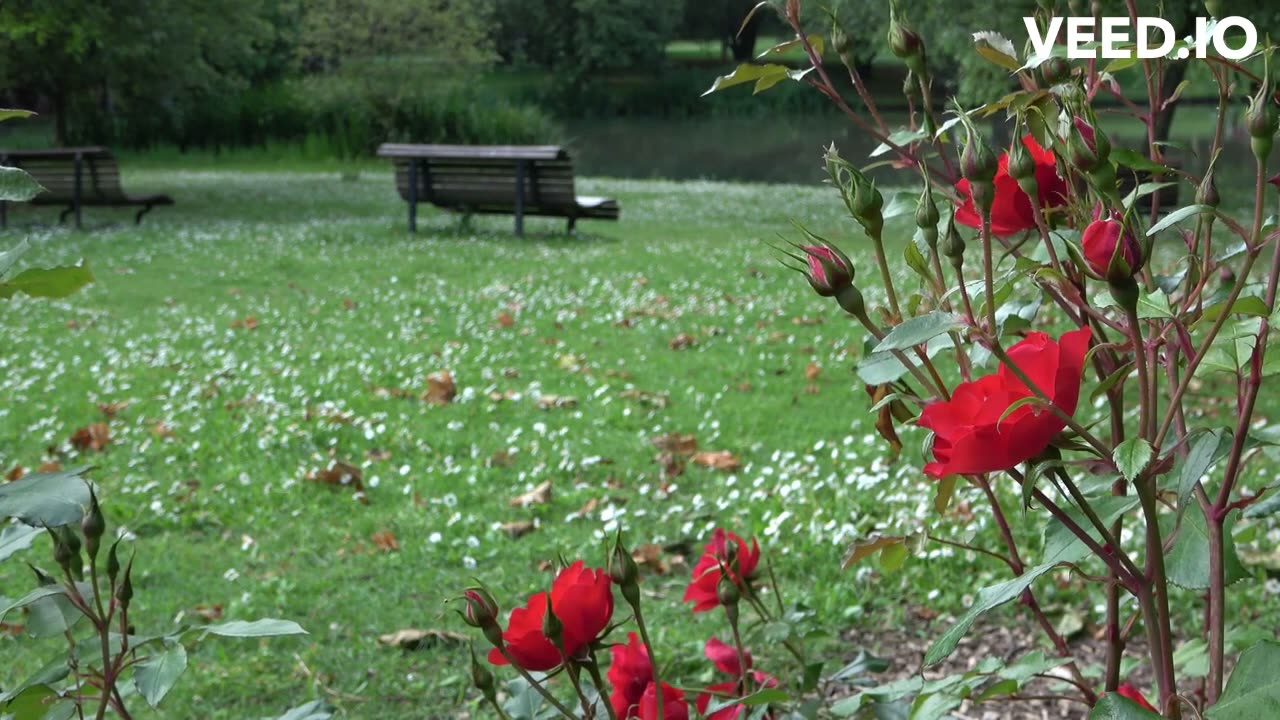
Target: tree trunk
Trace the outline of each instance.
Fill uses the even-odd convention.
[[[742,16],[730,11],[727,20],[727,31],[728,45],[736,62],[745,62],[751,60],[755,54],[755,47],[760,25],[763,19],[763,12],[755,12],[746,26],[742,25]]]

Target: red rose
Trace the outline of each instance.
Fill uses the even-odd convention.
[[[998,159],[997,172],[994,178],[994,198],[991,210],[991,230],[994,235],[1000,236],[1013,234],[1036,227],[1032,206],[1029,198],[1008,171],[1009,156],[1005,151]],[[1067,202],[1068,189],[1064,180],[1057,175],[1054,156],[1052,152],[1041,147],[1030,133],[1021,139],[1034,161],[1039,204],[1042,210],[1062,206]],[[967,179],[962,179],[955,187],[963,199],[963,204],[955,210],[955,220],[961,224],[976,228],[981,227],[981,217],[975,208]]]
[[[657,687],[654,683],[650,682],[639,702],[638,713],[628,716],[620,716],[620,720],[629,720],[634,717],[643,720],[688,720],[688,709],[683,692],[663,682],[662,687],[663,713],[660,719],[657,713]]]
[[[713,697],[736,697],[746,693],[746,688],[740,688],[741,666],[736,648],[713,637],[706,642],[704,653],[720,671],[732,676],[736,679],[708,686],[698,697],[695,704],[699,711],[705,713]],[[755,682],[755,689],[776,687],[778,683],[776,678],[764,672],[752,669],[752,656],[744,651],[743,655],[747,668]],[[708,720],[737,720],[740,716],[743,706],[736,705],[713,712],[708,716]]]
[[[1012,404],[1033,394],[1003,362],[997,372],[957,386],[950,400],[931,403],[922,412],[918,424],[934,431],[933,461],[925,465],[924,472],[938,479],[952,474],[976,474],[1008,469],[1041,453],[1066,423],[1048,408],[1027,403],[1001,419]],[[1084,357],[1089,345],[1090,331],[1087,327],[1065,333],[1056,343],[1042,332],[1032,332],[1023,340],[1008,349],[1009,358],[1068,416],[1075,413],[1083,372]]]
[[[1123,277],[1131,277],[1142,265],[1142,248],[1131,231],[1126,228],[1120,220],[1111,217],[1093,221],[1082,233],[1082,246],[1085,259],[1090,269],[1099,276],[1108,277],[1112,259],[1115,255],[1117,245],[1120,245],[1120,256],[1126,267],[1117,267],[1117,275]]]
[[[652,666],[646,648],[634,632],[628,634],[628,642],[624,645],[615,645],[610,648],[611,663],[607,673],[607,678],[612,688],[610,702],[619,719],[625,720],[634,717],[646,689],[652,685],[653,675]]]
[[[1119,685],[1116,691],[1118,694],[1132,701],[1136,704],[1145,709],[1154,712],[1159,712],[1146,699],[1140,691],[1130,684],[1126,682]]]
[[[585,569],[583,561],[577,561],[560,572],[553,582],[550,594],[550,601],[554,614],[563,626],[562,639],[566,655],[572,657],[595,640],[609,622],[613,609],[610,574],[604,569]],[[560,652],[543,634],[542,629],[549,593],[540,592],[531,596],[526,606],[513,608],[507,629],[502,636],[506,650],[520,667],[530,671],[547,671],[561,664]],[[509,663],[496,647],[488,655],[489,661],[497,666]]]
[[[750,579],[758,564],[760,553],[757,542],[753,539],[750,548],[739,535],[716,528],[711,540],[704,548],[704,553],[693,569],[693,579],[687,589],[682,601],[695,603],[693,612],[712,610],[720,604],[717,592],[717,587],[722,576],[721,565],[729,570],[731,580],[741,589],[746,590],[746,582]],[[735,560],[728,559],[732,542]],[[737,572],[733,572],[735,563]]]

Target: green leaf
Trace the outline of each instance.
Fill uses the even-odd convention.
[[[718,77],[710,88],[702,94],[704,96],[732,86],[753,82],[757,83],[752,93],[759,93],[785,79],[800,80],[813,69],[793,70],[785,65],[775,64],[754,64],[746,63],[738,66],[731,74]]]
[[[930,694],[923,694],[917,697],[912,704],[910,716],[911,720],[939,720],[962,704],[962,698],[952,693],[934,693]]]
[[[1125,379],[1133,372],[1136,366],[1133,360],[1125,363],[1110,375],[1105,378],[1092,392],[1090,396],[1091,401],[1095,402],[1112,388]]]
[[[1167,174],[1172,172],[1170,168],[1150,160],[1148,156],[1129,149],[1116,147],[1111,150],[1110,158],[1119,164],[1135,170]]]
[[[1138,299],[1137,306],[1138,316],[1143,319],[1162,318],[1173,318],[1173,312],[1167,296],[1162,292],[1157,291],[1152,293],[1143,292]]]
[[[1226,301],[1213,304],[1205,309],[1201,316],[1193,326],[1193,328],[1198,327],[1200,323],[1216,321],[1225,311],[1229,314],[1237,314],[1264,317],[1268,315],[1269,311],[1264,299],[1254,296],[1238,297],[1228,311]]]
[[[1140,437],[1132,437],[1114,448],[1113,453],[1113,460],[1120,472],[1126,479],[1133,481],[1150,463],[1153,453],[1152,448],[1146,440]]]
[[[192,629],[202,629],[211,634],[226,637],[246,638],[297,635],[309,634],[296,623],[292,621],[276,619],[261,619],[253,621],[231,621],[215,625],[209,625]]]
[[[931,273],[928,262],[916,241],[912,240],[905,244],[904,253],[904,259],[907,265],[919,275],[927,280],[931,275]]]
[[[1211,206],[1193,204],[1174,211],[1149,228],[1146,234],[1148,237],[1152,236],[1169,227],[1187,218],[1206,211],[1212,211]]]
[[[771,55],[780,55],[796,49],[802,49],[804,45],[799,36],[787,41],[781,42],[758,54],[756,59],[763,59]],[[808,41],[818,55],[821,56],[824,49],[824,41],[821,35],[815,33],[807,36]]]
[[[49,685],[35,685],[27,688],[3,705],[0,709],[6,713],[10,713],[15,720],[43,720],[48,712],[50,707],[49,703],[59,696]]]
[[[24,271],[10,280],[0,282],[0,298],[7,299],[20,292],[33,297],[56,298],[67,297],[95,280],[94,276],[86,263],[82,261],[79,265],[48,268],[32,268]]]
[[[1196,511],[1184,514],[1176,540],[1166,555],[1167,578],[1170,582],[1184,589],[1203,590],[1209,587],[1210,574],[1209,541],[1207,525],[1203,512]],[[1226,583],[1230,584],[1250,576],[1238,558],[1231,531],[1233,523],[1229,514],[1223,526],[1224,558],[1224,571]]]
[[[1218,703],[1208,709],[1205,713],[1206,720],[1257,720],[1268,717],[1276,717],[1280,709],[1280,674],[1275,671],[1280,665],[1280,643],[1267,639],[1243,651]]]
[[[1106,693],[1096,704],[1088,716],[1088,720],[1160,720],[1161,716],[1143,708],[1132,701],[1116,693]]]
[[[59,584],[41,586],[19,599],[11,602],[5,606],[0,608],[0,620],[3,620],[11,611],[28,606],[43,598],[65,593],[65,587]]]
[[[1275,487],[1271,487],[1261,499],[1246,508],[1243,513],[1243,517],[1251,519],[1270,516],[1280,510],[1280,488]]]
[[[22,255],[31,248],[27,240],[23,239],[15,246],[6,251],[0,253],[0,277],[2,277],[16,262]]]
[[[17,109],[0,109],[0,122],[16,118],[26,118],[37,114],[29,110]]]
[[[45,189],[25,171],[19,168],[0,166],[0,201],[25,202],[30,200]]]
[[[887,548],[907,542],[908,536],[888,536],[874,535],[867,539],[854,542],[850,547],[842,563],[842,569],[847,569],[867,557],[882,551]]]
[[[1188,452],[1178,474],[1178,508],[1179,518],[1191,504],[1191,498],[1197,483],[1201,482],[1213,465],[1224,457],[1227,449],[1229,435],[1223,428],[1208,430],[1197,430],[1192,433],[1188,441]]]
[[[186,668],[188,660],[186,649],[180,642],[176,642],[157,654],[149,656],[135,667],[134,682],[139,692],[152,708],[156,708],[175,684]]]
[[[869,654],[864,650],[860,650],[853,660],[831,676],[829,680],[836,681],[863,676],[869,674],[883,672],[889,668],[890,664],[888,660]]]
[[[939,481],[933,505],[935,512],[941,515],[945,513],[949,506],[955,490],[959,475],[948,475]]]
[[[905,147],[924,139],[928,139],[930,136],[928,132],[922,129],[913,130],[908,128],[901,128],[889,135],[887,139],[889,142],[880,144],[870,153],[870,157],[877,157],[890,151],[892,147],[889,143],[901,147]]]
[[[775,688],[765,688],[742,698],[712,698],[705,713],[710,715],[720,710],[738,705],[747,706],[763,706],[776,703],[782,703],[790,701],[790,695],[781,689]]]
[[[74,606],[65,593],[59,593],[34,600],[27,608],[26,629],[27,634],[34,638],[45,638],[61,636],[76,626],[84,616],[80,610]]]
[[[0,704],[8,702],[29,688],[44,685],[51,685],[60,681],[70,674],[67,655],[64,650],[29,677],[0,695]]]
[[[964,324],[959,316],[949,312],[935,311],[927,314],[909,319],[895,327],[878,343],[873,352],[877,353],[886,351],[907,349],[926,342],[933,338],[953,330],[963,328]]]
[[[67,470],[31,473],[16,481],[0,485],[0,518],[12,517],[28,525],[44,527],[57,527],[81,522],[84,510],[90,502],[89,484],[81,475],[89,470],[90,466],[81,466]]]
[[[329,720],[333,715],[333,708],[322,700],[315,700],[293,708],[273,720]]]
[[[1131,209],[1139,198],[1150,195],[1164,188],[1178,185],[1174,182],[1144,182],[1136,186],[1123,200],[1123,205],[1126,210]]]
[[[0,562],[14,554],[31,546],[36,536],[42,532],[40,528],[17,524],[6,526],[0,530]]]

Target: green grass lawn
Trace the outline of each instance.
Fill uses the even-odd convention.
[[[315,696],[330,699],[351,717],[392,719],[476,715],[462,645],[404,651],[379,644],[378,636],[406,628],[467,630],[444,602],[478,577],[494,589],[505,610],[550,581],[544,566],[558,556],[603,562],[603,542],[621,527],[628,542],[664,544],[671,573],[643,578],[657,645],[690,686],[711,677],[700,651],[707,636],[727,631],[715,612],[695,617],[679,602],[690,571],[676,559],[719,525],[759,539],[780,577],[786,601],[814,609],[832,660],[858,649],[837,634],[852,627],[874,649],[877,631],[918,622],[919,606],[953,617],[980,587],[1008,576],[996,563],[935,546],[897,572],[882,572],[871,562],[845,573],[838,567],[847,543],[870,532],[930,527],[947,536],[990,533],[986,512],[932,519],[933,490],[919,471],[919,433],[906,432],[903,460],[890,463],[867,415],[868,398],[850,369],[860,352],[861,333],[778,262],[769,247],[795,218],[847,248],[871,276],[868,245],[831,190],[817,187],[585,179],[578,191],[619,197],[624,213],[619,223],[583,222],[578,236],[563,236],[561,221],[530,219],[527,238],[513,239],[508,217],[479,219],[465,228],[453,217],[425,210],[418,235],[410,235],[388,171],[376,165],[344,180],[336,170],[250,171],[230,163],[194,171],[155,163],[125,173],[130,191],[169,191],[178,205],[156,210],[137,228],[125,212],[89,209],[89,233],[53,227],[56,210],[15,210],[0,245],[27,237],[39,246],[23,262],[53,264],[85,257],[97,275],[97,283],[65,301],[13,300],[2,307],[0,467],[91,463],[112,525],[137,539],[135,622],[144,633],[200,622],[195,609],[220,604],[224,619],[289,618],[311,632],[305,639],[210,641],[193,654],[191,668],[158,714],[137,708],[135,717],[244,718],[272,715]],[[700,449],[730,451],[742,464],[730,473],[690,464],[679,476],[664,478],[651,438],[668,433],[693,433]],[[63,649],[0,633],[0,687],[13,684]],[[337,459],[361,468],[367,505],[347,489],[307,480]],[[76,451],[68,441],[77,428],[105,421],[112,439],[103,452]],[[458,396],[444,407],[421,402],[429,373],[450,371]],[[1073,583],[1043,583],[1042,602],[1055,611],[1082,606]],[[0,595],[18,596],[30,586],[27,568],[12,560],[0,566]],[[799,673],[778,649],[756,641],[757,664],[785,678]],[[550,504],[513,508],[508,501],[548,479],[554,484]],[[501,525],[533,520],[536,531],[512,540]],[[49,566],[47,540],[17,558]],[[546,395],[575,398],[569,407],[539,408]],[[954,506],[981,501],[962,489]],[[109,420],[98,405],[124,404]]]

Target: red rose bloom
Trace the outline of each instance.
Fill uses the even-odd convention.
[[[611,663],[607,673],[607,678],[612,688],[610,702],[619,719],[628,720],[635,716],[641,700],[647,688],[652,686],[653,674],[651,662],[645,647],[636,634],[633,632],[628,634],[628,642],[624,645],[615,645],[610,648]]]
[[[747,580],[753,575],[759,561],[760,552],[757,542],[753,538],[750,549],[739,535],[716,528],[711,540],[704,548],[704,553],[693,569],[693,579],[687,589],[682,601],[695,603],[692,611],[699,612],[710,610],[720,605],[717,590],[722,574],[721,565],[729,569],[731,580],[741,589],[745,589]],[[729,543],[736,545],[736,574],[732,563],[728,560]]]
[[[657,687],[654,683],[650,682],[640,700],[637,714],[626,716],[620,716],[620,720],[629,720],[634,717],[643,720],[689,720],[688,708],[683,692],[663,682],[662,685],[663,713],[660,719],[657,713]]]
[[[1005,151],[998,159],[997,172],[994,178],[994,197],[991,210],[991,231],[996,236],[1010,235],[1036,227],[1031,201],[1008,171],[1009,156]],[[1035,172],[1039,205],[1044,210],[1064,205],[1067,201],[1068,188],[1065,181],[1057,175],[1054,156],[1052,152],[1041,147],[1030,133],[1021,138],[1035,163]],[[976,228],[981,227],[981,217],[975,207],[971,194],[968,179],[963,179],[955,186],[964,203],[955,210],[955,220],[961,224]]]
[[[613,608],[610,575],[603,569],[585,569],[583,561],[577,561],[560,572],[553,582],[550,594],[550,602],[554,613],[563,626],[562,640],[566,654],[572,657],[595,640],[611,619]],[[531,596],[526,606],[514,608],[511,613],[507,629],[502,636],[506,650],[520,667],[530,671],[546,671],[557,667],[561,661],[560,651],[542,633],[543,620],[547,609],[548,593],[540,592]],[[487,657],[492,664],[504,665],[509,663],[498,649],[494,648]]]
[[[937,479],[953,474],[977,474],[1008,469],[1041,453],[1066,423],[1048,408],[1027,403],[1000,420],[1012,404],[1033,394],[1003,362],[997,372],[957,386],[949,401],[936,402],[924,408],[918,424],[935,432],[933,447],[934,461],[925,465],[924,472]],[[1082,378],[1084,359],[1091,338],[1088,327],[1065,333],[1056,343],[1043,333],[1032,332],[1023,340],[1008,349],[1009,358],[1068,416],[1075,413]]]
[[[1082,233],[1082,248],[1086,262],[1091,270],[1098,275],[1106,277],[1117,246],[1120,245],[1120,256],[1128,268],[1130,278],[1142,265],[1142,249],[1132,232],[1127,229],[1119,219],[1109,217],[1093,221]]]
[[[1145,709],[1154,712],[1159,712],[1146,699],[1141,692],[1132,685],[1126,682],[1119,685],[1116,691],[1118,694],[1132,701],[1136,704]]]

